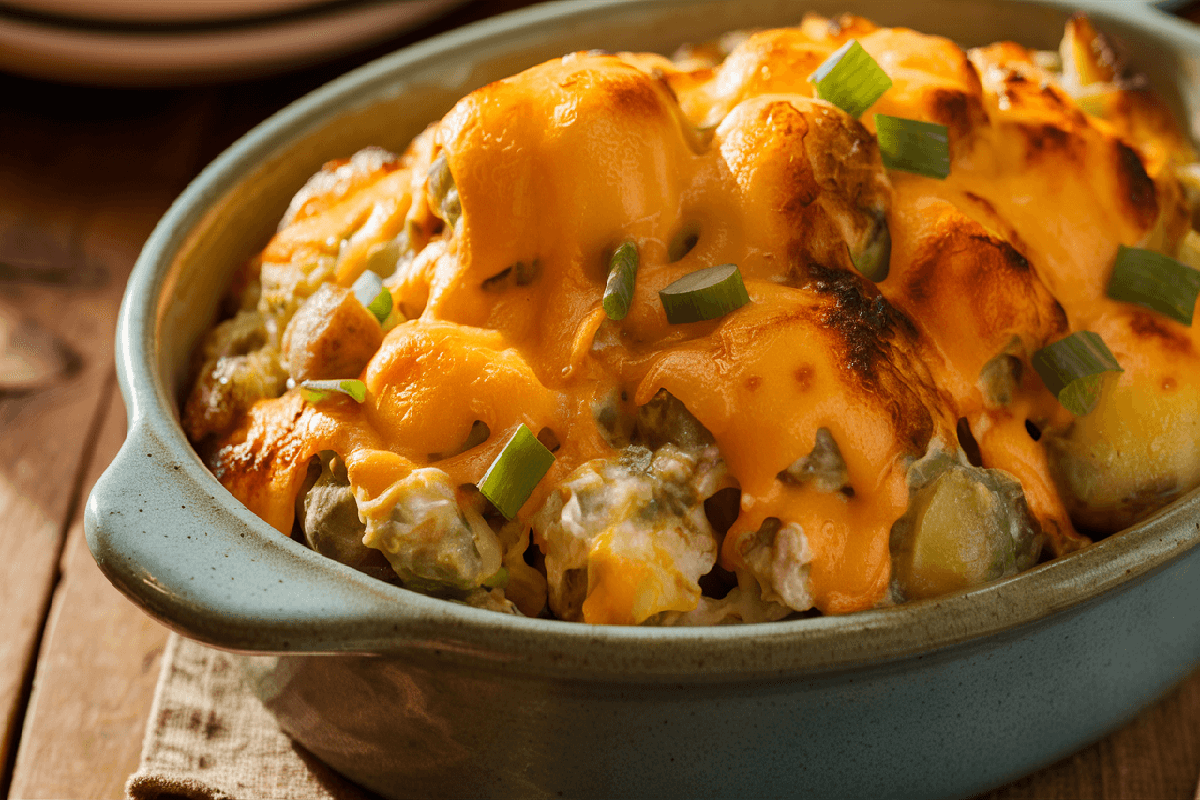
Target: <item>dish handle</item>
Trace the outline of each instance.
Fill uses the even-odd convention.
[[[85,508],[85,530],[89,548],[106,577],[152,617],[186,636],[222,648],[247,652],[376,652],[397,647],[397,638],[416,644],[438,613],[424,597],[381,582],[321,556],[282,535],[257,518],[216,481],[177,433],[161,431],[134,413],[125,443],[93,488]]]

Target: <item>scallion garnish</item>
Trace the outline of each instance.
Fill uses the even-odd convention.
[[[638,267],[638,251],[635,243],[627,240],[615,250],[610,260],[609,272],[602,302],[605,313],[611,319],[619,321],[625,318],[631,305],[636,274]]]
[[[885,168],[910,172],[934,178],[945,179],[950,171],[948,129],[940,124],[890,116],[876,113],[874,117],[881,157]]]
[[[818,97],[831,103],[857,119],[892,86],[892,81],[879,65],[862,47],[857,40],[850,40],[825,60],[809,78],[814,85]]]
[[[1124,372],[1119,364],[1098,334],[1087,330],[1075,332],[1033,354],[1032,363],[1046,386],[1058,399],[1063,406],[1077,416],[1084,416],[1094,408],[1099,398],[1104,373],[1109,371]]]
[[[500,567],[498,571],[483,581],[482,585],[488,588],[506,588],[510,577],[508,570],[504,567]]]
[[[353,284],[352,290],[360,303],[370,311],[378,319],[381,324],[386,320],[392,309],[393,301],[390,291],[382,285],[382,279],[374,272],[368,269]]]
[[[675,281],[658,293],[669,323],[676,324],[717,319],[746,304],[750,300],[737,265],[730,263],[695,271]]]
[[[335,380],[306,380],[301,382],[300,386],[302,397],[310,403],[320,402],[338,393],[345,394],[361,404],[365,399],[366,389],[364,382],[356,379],[347,379]]]
[[[523,422],[513,435],[477,485],[481,493],[508,519],[513,519],[555,460],[554,456],[534,435]]]
[[[1200,272],[1169,257],[1153,251],[1121,245],[1119,249],[1107,288],[1107,296],[1116,300],[1134,303],[1167,316],[1191,327],[1197,297],[1200,292]]]
[[[887,277],[890,264],[891,240],[886,215],[881,211],[876,213],[871,227],[864,237],[864,244],[857,253],[848,247],[851,260],[856,269],[865,277],[876,282],[882,281]]]

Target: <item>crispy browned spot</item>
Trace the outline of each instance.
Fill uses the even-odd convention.
[[[980,92],[971,93],[958,89],[940,87],[931,91],[929,97],[929,111],[933,119],[948,128],[951,136],[951,142],[964,138],[976,127],[986,125],[988,120]]]
[[[219,481],[239,498],[245,498],[267,486],[273,474],[286,465],[292,465],[301,459],[302,438],[296,432],[307,409],[295,396],[287,396],[261,405],[261,416],[243,422],[243,427],[233,432],[222,442],[215,443],[205,463]]]
[[[1061,331],[1067,328],[1067,319],[1064,309],[1042,286],[1030,262],[1010,243],[984,232],[978,224],[965,218],[960,218],[944,227],[939,236],[923,245],[910,266],[904,294],[916,307],[905,307],[918,316],[960,313],[977,320],[981,331],[991,332],[1004,339],[1011,330],[1038,330]]]
[[[624,116],[638,118],[656,118],[662,115],[665,98],[655,88],[653,79],[631,67],[628,72],[620,74],[609,73],[603,80],[588,90],[605,99],[599,101],[604,107]],[[568,80],[573,80],[580,76],[578,72]],[[662,84],[670,92],[669,86]]]
[[[910,358],[919,334],[916,328],[906,315],[887,301],[873,284],[856,273],[814,265],[810,269],[809,288],[834,301],[820,313],[820,321],[831,333],[841,352],[842,364],[863,390],[882,400],[891,418],[898,437],[909,445],[910,452],[923,452],[933,432],[932,415],[918,393],[919,389],[934,392],[915,371],[916,361]]]
[[[1118,178],[1121,187],[1121,197],[1127,201],[1129,214],[1144,228],[1151,228],[1158,216],[1159,210],[1156,190],[1153,180],[1149,177],[1139,154],[1133,149],[1120,140],[1115,140],[1114,153]]]
[[[1026,160],[1035,161],[1046,159],[1062,160],[1082,165],[1086,158],[1086,148],[1084,142],[1069,131],[1054,124],[1043,124],[1017,125],[1013,134],[1024,138]]]
[[[822,314],[822,323],[838,332],[846,348],[847,366],[869,383],[875,383],[879,362],[885,358],[892,338],[899,331],[911,338],[916,338],[917,332],[911,321],[883,297],[874,286],[855,273],[811,264],[809,287],[820,294],[832,297],[835,303]]]
[[[1137,311],[1131,317],[1129,323],[1131,331],[1139,338],[1147,340],[1157,340],[1164,350],[1181,355],[1192,353],[1192,343],[1187,337],[1179,334],[1166,324],[1163,319],[1152,312]]]

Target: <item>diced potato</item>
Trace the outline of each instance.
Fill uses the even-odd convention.
[[[287,376],[280,364],[280,351],[272,344],[264,319],[257,311],[243,311],[219,324],[207,337],[202,352],[203,361],[195,384],[184,407],[183,424],[193,441],[200,441],[209,435],[226,431],[232,427],[239,416],[257,401],[280,396],[286,388]]]
[[[361,304],[350,290],[325,283],[304,303],[288,325],[283,338],[284,365],[293,379],[300,381],[311,379],[340,379],[357,377],[383,342],[383,331],[376,317]]]
[[[1097,532],[1113,532],[1126,528],[1200,483],[1200,389],[1179,366],[1182,374],[1175,381],[1143,373],[1114,375],[1107,381],[1096,407],[1060,434],[1052,432],[1045,438],[1054,478],[1074,523]]]
[[[896,525],[892,535],[893,580],[905,599],[920,599],[933,597],[1011,575],[1034,566],[1040,554],[1043,538],[1039,527],[1030,515],[1019,483],[1005,472],[954,465],[914,494],[906,518]]]

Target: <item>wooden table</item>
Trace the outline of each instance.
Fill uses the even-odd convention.
[[[98,572],[84,543],[80,511],[93,483],[124,439],[124,409],[115,381],[112,345],[118,308],[127,275],[144,240],[168,205],[198,171],[238,136],[285,104],[359,63],[440,30],[527,3],[516,0],[489,0],[468,5],[449,19],[338,62],[286,76],[215,87],[152,91],[82,89],[0,75],[0,302],[58,334],[79,355],[80,369],[72,378],[46,391],[0,397],[0,691],[0,795],[12,798],[119,798],[136,763],[167,632],[117,593]],[[1200,769],[1200,672],[1196,672],[1158,704],[1098,744],[988,796],[992,798],[1193,798]],[[4,265],[42,276],[37,280],[14,280]]]

